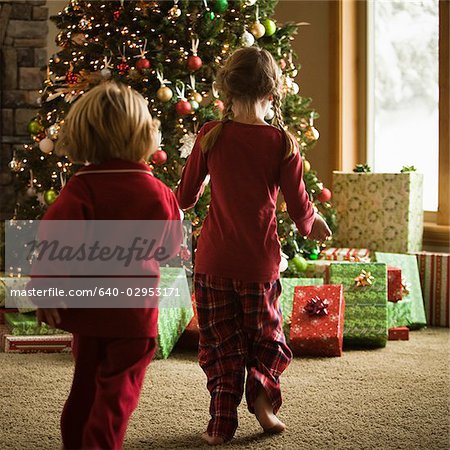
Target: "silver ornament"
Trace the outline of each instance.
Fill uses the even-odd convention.
[[[196,135],[191,132],[189,132],[183,136],[180,140],[180,143],[183,144],[179,149],[181,158],[188,158],[191,153],[195,143],[196,139]]]
[[[265,116],[265,120],[271,121],[274,118],[275,114],[274,110],[270,107],[267,112]]]
[[[112,78],[111,77],[111,70],[107,68],[105,68],[100,71],[102,77],[106,79]]]
[[[290,92],[295,95],[299,93],[299,86],[296,82],[292,82],[292,85],[290,87]]]
[[[245,30],[241,37],[241,44],[245,47],[250,47],[255,43],[255,39],[253,35],[249,32]]]

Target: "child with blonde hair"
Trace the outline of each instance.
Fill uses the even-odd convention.
[[[281,110],[281,73],[270,52],[254,47],[236,50],[217,74],[217,86],[225,101],[223,120],[206,123],[200,131],[195,145],[186,165],[176,194],[181,208],[186,209],[193,207],[201,194],[205,178],[209,173],[211,186],[211,204],[198,241],[194,281],[200,333],[199,362],[207,377],[207,386],[211,396],[210,407],[211,418],[203,438],[211,445],[221,444],[232,439],[238,424],[237,409],[244,391],[245,372],[247,367],[245,390],[248,409],[254,414],[265,432],[280,433],[286,426],[275,416],[281,405],[280,376],[290,363],[292,354],[284,339],[279,301],[281,286],[279,279],[280,245],[277,234],[276,205],[279,188],[283,192],[289,214],[302,235],[321,241],[332,235],[327,224],[314,210],[304,186],[302,160],[295,138],[285,130]],[[268,125],[264,120],[271,102],[275,112],[275,126]]]
[[[180,232],[173,234],[172,253],[177,254],[181,241],[180,213],[176,199],[171,190],[155,178],[145,162],[157,148],[159,136],[159,121],[152,119],[145,99],[137,92],[124,85],[108,82],[91,89],[74,104],[65,119],[57,145],[58,152],[67,154],[73,162],[90,163],[72,177],[45,214],[42,220],[149,221],[171,221]],[[64,407],[61,419],[63,449],[121,449],[130,416],[137,406],[146,370],[156,350],[158,308],[131,308],[124,298],[125,307],[118,309],[97,308],[37,309],[38,320],[73,333],[74,376],[70,393]]]

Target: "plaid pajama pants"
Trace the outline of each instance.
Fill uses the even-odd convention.
[[[237,409],[244,391],[245,370],[247,367],[247,377],[245,390],[249,412],[254,413],[254,402],[260,386],[264,388],[273,406],[274,414],[278,411],[282,402],[279,377],[289,364],[292,358],[292,353],[286,343],[282,328],[282,318],[278,298],[281,292],[281,284],[279,280],[268,283],[246,282],[196,273],[194,278],[196,303],[198,316],[200,337],[199,346],[199,363],[207,377],[207,387],[211,395],[210,412],[211,417],[207,430],[209,435],[222,437],[226,442],[232,438],[238,426]]]

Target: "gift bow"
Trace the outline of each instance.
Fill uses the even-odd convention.
[[[367,272],[363,269],[360,274],[354,279],[357,287],[363,286],[361,287],[370,286],[373,284],[375,278],[371,275],[371,272]]]
[[[327,309],[329,305],[329,301],[326,299],[320,299],[317,295],[316,297],[309,300],[304,308],[305,312],[306,312],[312,316],[321,316],[328,315],[328,311]]]

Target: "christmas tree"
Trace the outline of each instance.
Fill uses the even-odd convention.
[[[47,78],[41,92],[39,113],[29,124],[28,128],[34,142],[15,154],[9,166],[17,176],[18,198],[15,219],[29,219],[41,217],[47,206],[53,203],[69,177],[79,168],[64,157],[57,156],[53,151],[58,132],[70,107],[85,92],[97,84],[111,79],[127,84],[141,93],[148,100],[151,113],[161,121],[163,138],[160,150],[153,155],[150,163],[156,176],[170,187],[175,188],[179,180],[183,166],[192,148],[196,133],[205,122],[220,118],[223,104],[214,86],[215,73],[226,58],[238,47],[257,45],[270,51],[279,63],[284,76],[284,97],[283,110],[286,125],[298,140],[303,158],[318,140],[318,133],[312,122],[319,116],[310,106],[310,99],[299,96],[299,86],[293,81],[300,67],[290,44],[297,32],[298,24],[288,23],[281,26],[271,19],[278,0],[223,0],[85,1],[71,0],[65,9],[52,19],[60,31],[56,39],[61,50],[50,58],[47,68]],[[295,233],[295,227],[287,215],[285,203],[280,199],[278,215],[280,239],[285,253],[290,257],[300,253],[313,259],[318,253],[317,244],[307,240]],[[321,183],[305,158],[305,183],[315,205],[333,229],[335,225],[335,214],[329,202],[331,194]],[[186,215],[193,223],[194,244],[208,210],[209,192],[207,188],[198,204]],[[270,111],[266,118],[269,123],[272,119]]]

